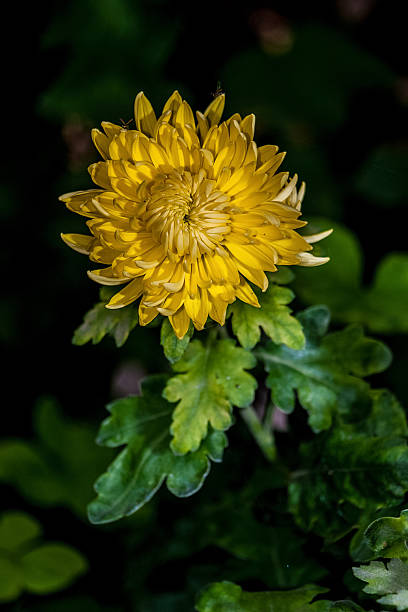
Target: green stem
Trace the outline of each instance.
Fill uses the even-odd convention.
[[[274,437],[271,429],[264,427],[252,406],[240,410],[240,413],[247,425],[250,431],[260,448],[266,459],[271,462],[276,460],[277,455]]]
[[[207,346],[212,346],[216,340],[218,331],[217,327],[212,327],[214,328],[210,328],[209,331],[207,342]]]
[[[228,339],[229,337],[228,331],[227,330],[225,326],[220,326],[219,329],[219,333],[221,338]]]

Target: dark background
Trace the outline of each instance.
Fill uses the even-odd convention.
[[[98,287],[87,278],[88,260],[69,250],[59,238],[60,232],[84,232],[83,220],[68,212],[56,198],[63,192],[92,187],[85,167],[97,159],[89,138],[90,129],[104,120],[115,122],[132,118],[134,96],[142,89],[158,110],[175,88],[197,109],[204,110],[220,83],[227,97],[225,117],[235,112],[257,114],[257,144],[275,143],[288,152],[284,166],[307,182],[308,189],[303,210],[306,218],[315,215],[343,223],[356,234],[364,252],[364,278],[368,283],[379,260],[390,251],[406,252],[405,182],[407,166],[406,116],[408,101],[406,26],[400,1],[340,0],[336,2],[274,2],[238,4],[123,0],[78,0],[64,3],[50,2],[10,7],[11,13],[3,22],[3,178],[1,184],[2,247],[5,258],[5,297],[1,302],[0,333],[5,349],[4,371],[3,436],[33,440],[32,412],[37,399],[45,394],[56,397],[66,418],[88,421],[96,433],[97,424],[105,417],[104,405],[114,396],[135,390],[135,381],[143,371],[157,372],[167,367],[158,347],[158,329],[135,330],[127,344],[118,351],[110,338],[95,346],[76,347],[71,344],[72,333],[98,298]],[[72,543],[90,559],[92,572],[69,592],[88,595],[103,603],[137,610],[137,597],[129,584],[129,562],[136,563],[134,554],[125,559],[120,530],[94,528],[62,507],[46,508],[9,484],[2,486],[4,509],[21,508],[36,516],[44,524],[47,537]],[[166,534],[168,516],[179,512],[185,502],[164,495],[170,513],[160,515],[160,529]],[[400,366],[407,353],[405,337],[388,337]],[[157,584],[147,575],[148,588],[168,591],[164,578],[169,568],[159,572]],[[39,605],[36,598],[26,597],[24,610]]]

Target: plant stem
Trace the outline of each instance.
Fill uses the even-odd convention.
[[[260,448],[263,454],[268,461],[272,462],[276,459],[277,455],[274,437],[271,429],[265,427],[259,419],[253,407],[251,406],[241,410],[240,413],[247,425],[250,431]]]
[[[221,338],[228,339],[229,337],[228,331],[227,330],[225,326],[220,326],[219,329],[219,333]]]

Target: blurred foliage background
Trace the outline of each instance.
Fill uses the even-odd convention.
[[[374,335],[383,336],[394,352],[394,363],[382,380],[407,403],[405,374],[408,364],[408,252],[406,239],[405,184],[408,167],[406,120],[408,100],[404,22],[400,3],[377,0],[340,0],[321,3],[271,2],[239,4],[224,2],[215,7],[183,1],[153,0],[73,0],[63,3],[44,1],[21,10],[17,5],[9,22],[14,44],[5,50],[4,91],[7,106],[2,126],[5,130],[0,209],[3,228],[1,247],[7,264],[6,291],[0,307],[0,336],[5,347],[3,429],[0,444],[0,483],[3,519],[10,533],[27,532],[27,537],[0,543],[0,548],[24,556],[23,573],[1,556],[0,601],[13,610],[63,611],[192,610],[193,593],[209,580],[234,579],[248,586],[284,588],[323,579],[331,570],[332,557],[324,568],[315,563],[312,550],[304,552],[300,534],[284,534],[278,554],[286,555],[285,542],[294,541],[291,557],[299,560],[287,578],[266,552],[261,561],[231,548],[219,534],[215,504],[218,491],[227,486],[245,499],[243,484],[263,463],[243,428],[232,433],[244,450],[240,456],[229,452],[221,472],[214,469],[203,491],[192,500],[174,499],[165,491],[134,517],[111,527],[90,527],[85,517],[85,506],[92,497],[92,482],[109,460],[109,451],[94,445],[97,424],[107,415],[104,406],[111,398],[138,391],[140,377],[168,367],[158,347],[158,329],[134,329],[127,343],[118,350],[110,337],[98,345],[72,346],[71,339],[85,312],[98,300],[98,289],[86,276],[88,261],[68,249],[59,238],[60,232],[82,232],[82,220],[68,213],[56,197],[63,192],[92,187],[86,166],[98,158],[90,139],[90,129],[104,120],[118,122],[131,119],[135,95],[142,89],[158,109],[175,88],[197,109],[204,110],[220,84],[227,97],[226,113],[257,114],[257,144],[275,143],[288,152],[284,165],[308,184],[304,212],[314,228],[335,227],[335,232],[322,248],[333,260],[322,269],[296,271],[297,306],[327,302],[336,323],[359,321]],[[280,499],[265,493],[256,510],[263,520],[289,530]],[[212,536],[201,540],[194,531],[194,511],[207,526]],[[290,418],[291,428],[308,431],[297,411]],[[33,553],[39,554],[44,570],[31,575]],[[39,543],[40,532],[46,542],[58,542],[63,552]]]

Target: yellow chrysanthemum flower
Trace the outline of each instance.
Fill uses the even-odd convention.
[[[149,101],[141,91],[135,99],[136,130],[106,122],[102,123],[105,134],[96,129],[92,131],[93,141],[104,160],[88,167],[92,180],[102,188],[65,194],[60,198],[70,210],[90,218],[86,223],[92,235],[65,234],[61,237],[73,249],[89,255],[91,260],[109,266],[88,272],[91,279],[105,285],[125,285],[109,301],[107,308],[122,308],[142,296],[139,307],[140,325],[146,325],[160,313],[168,317],[178,338],[184,337],[191,319],[197,329],[202,329],[209,316],[223,326],[228,305],[238,299],[254,306],[260,305],[247,280],[265,291],[269,283],[264,271],[276,271],[276,265],[320,265],[328,260],[310,255],[310,244],[326,236],[329,232],[302,238],[295,230],[305,225],[299,218],[305,186],[296,189],[297,175],[290,179],[287,172],[276,173],[285,155],[272,145],[257,147],[254,141],[255,116],[250,115],[242,119],[238,113],[219,124],[225,103],[224,94],[215,98],[204,113],[196,112],[197,123],[190,107],[176,91],[167,101],[158,120]]]

